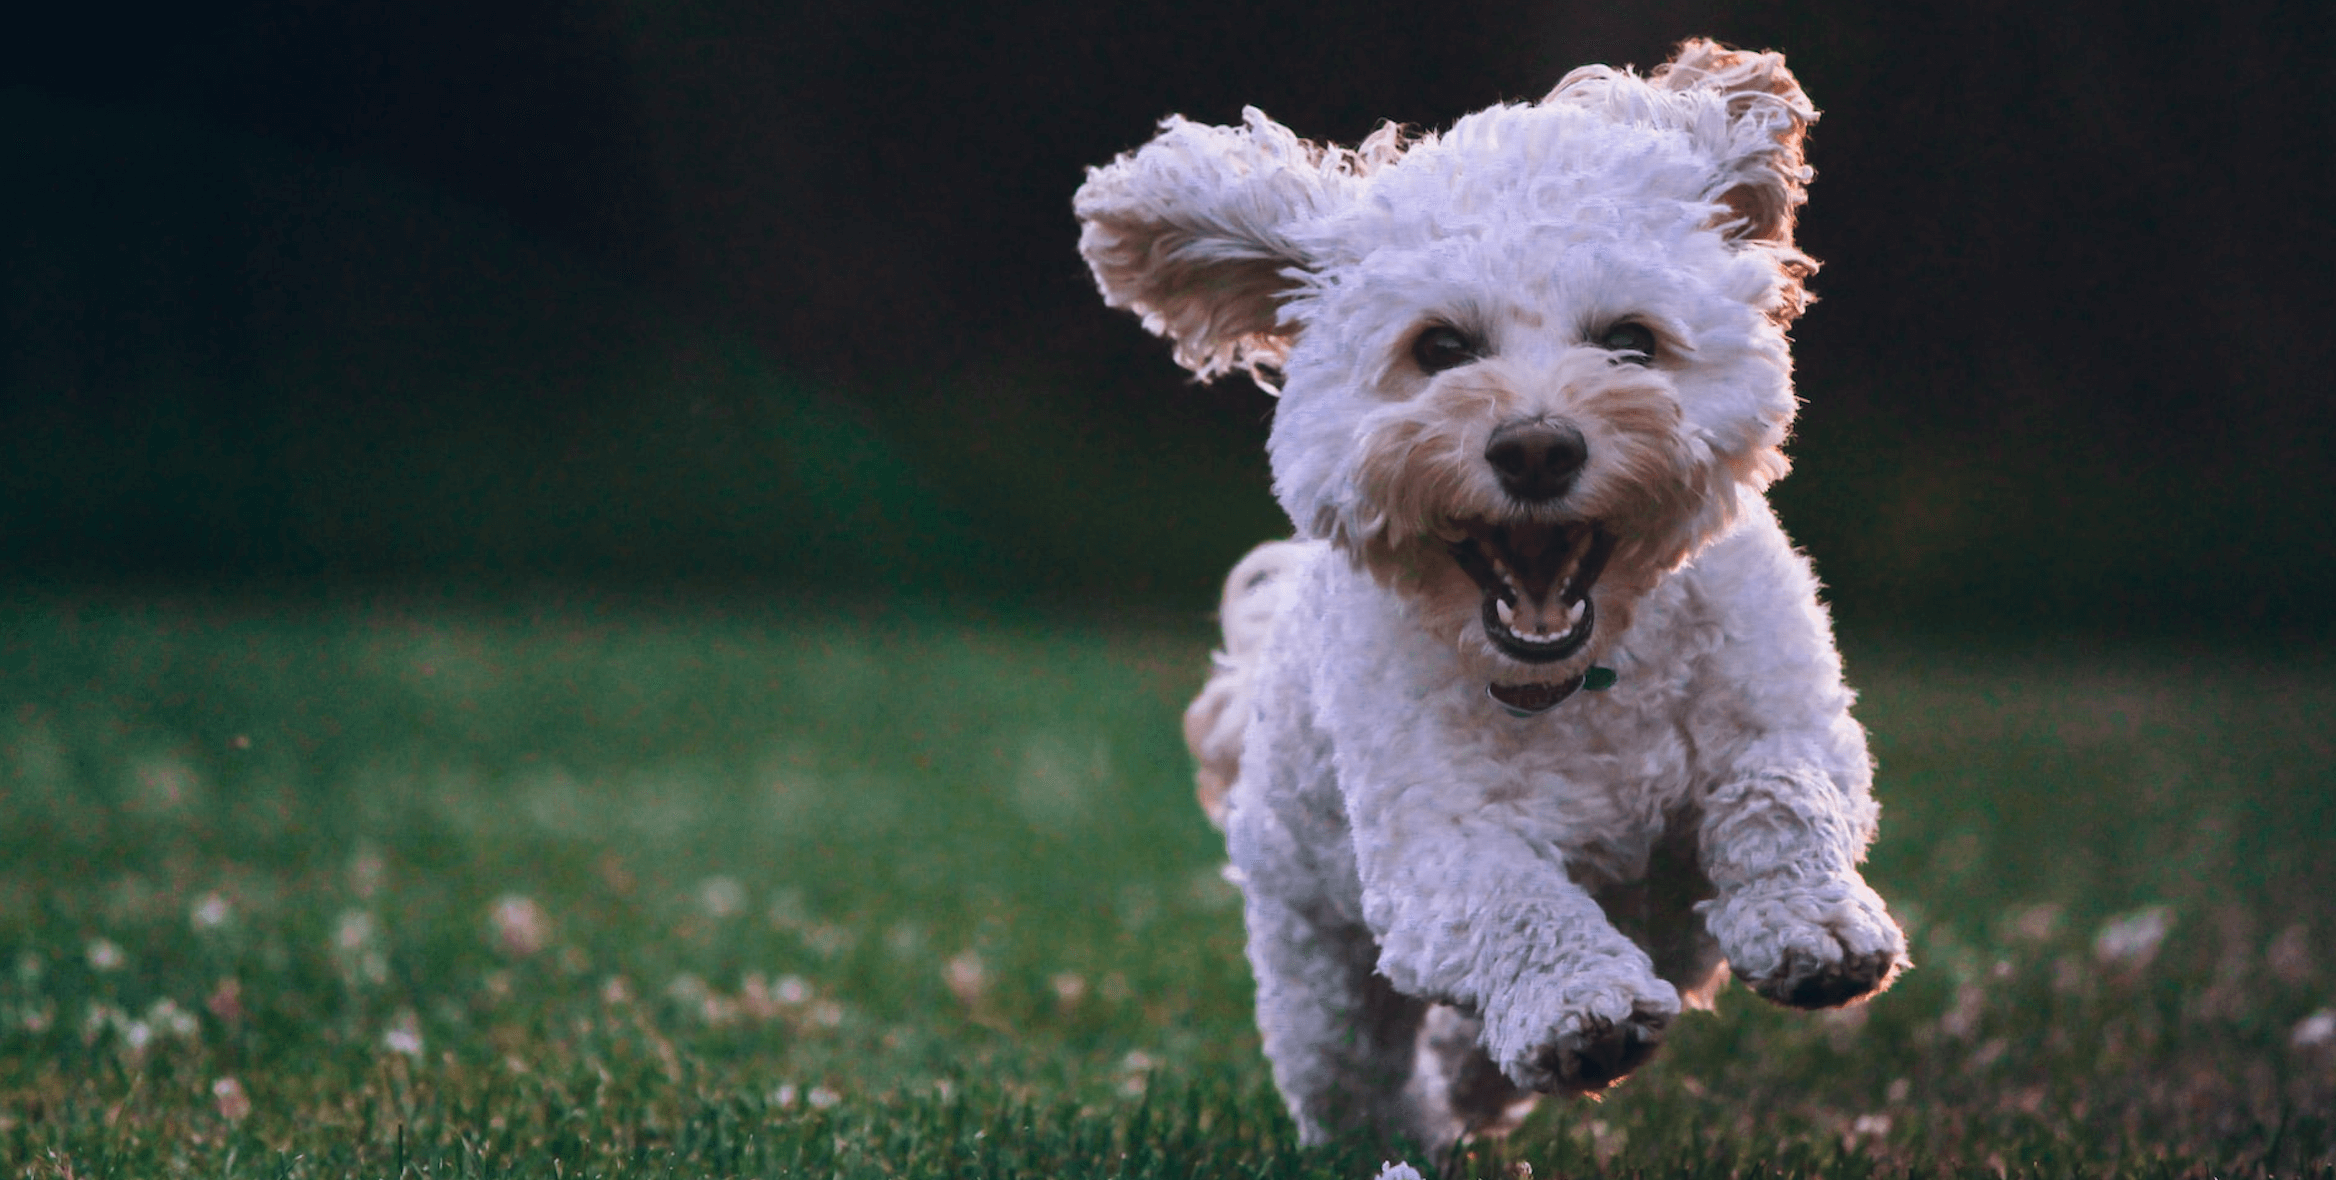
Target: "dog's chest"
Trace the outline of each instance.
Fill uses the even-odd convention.
[[[1341,791],[1431,791],[1443,799],[1438,810],[1491,817],[1532,841],[1561,849],[1569,861],[1607,879],[1631,879],[1644,871],[1650,849],[1688,808],[1701,775],[1691,639],[1625,648],[1616,685],[1602,692],[1580,692],[1543,714],[1518,718],[1457,672],[1456,661],[1396,615],[1368,612],[1358,593],[1345,617],[1323,616],[1316,658],[1319,722],[1331,735]],[[1674,622],[1685,603],[1654,603],[1641,621]],[[1695,628],[1669,628],[1652,634],[1691,637]]]

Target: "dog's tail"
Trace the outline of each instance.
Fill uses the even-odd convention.
[[[1225,646],[1212,655],[1212,672],[1201,692],[1183,714],[1184,737],[1196,761],[1196,795],[1210,822],[1221,830],[1225,827],[1226,796],[1237,776],[1245,734],[1254,711],[1258,664],[1275,622],[1288,601],[1296,573],[1314,546],[1302,542],[1274,541],[1258,546],[1237,563],[1227,578],[1219,610]]]

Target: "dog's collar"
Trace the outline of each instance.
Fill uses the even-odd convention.
[[[1553,708],[1581,690],[1604,691],[1616,683],[1618,675],[1611,669],[1594,665],[1583,673],[1563,681],[1515,685],[1487,684],[1487,695],[1514,717],[1524,718],[1538,715]]]

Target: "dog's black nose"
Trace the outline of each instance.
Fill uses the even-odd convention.
[[[1581,432],[1570,424],[1540,419],[1507,422],[1493,432],[1483,455],[1508,493],[1521,501],[1536,502],[1554,499],[1570,489],[1587,460],[1587,446]]]

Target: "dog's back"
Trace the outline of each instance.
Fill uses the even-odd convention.
[[[1237,563],[1228,576],[1219,605],[1224,647],[1212,655],[1212,672],[1202,691],[1184,713],[1184,736],[1196,762],[1196,795],[1211,823],[1223,830],[1227,795],[1237,776],[1244,736],[1255,707],[1255,674],[1262,652],[1276,622],[1288,602],[1292,580],[1320,544],[1274,540],[1258,546]]]

